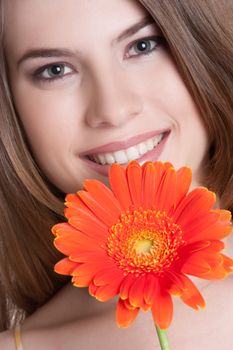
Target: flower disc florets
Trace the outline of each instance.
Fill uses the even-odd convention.
[[[120,220],[110,228],[110,234],[107,243],[107,250],[108,254],[121,269],[124,270],[125,274],[132,273],[138,276],[151,272],[160,273],[170,266],[177,257],[177,250],[184,242],[181,229],[166,213],[154,210],[139,208],[131,213],[129,212],[122,214]]]

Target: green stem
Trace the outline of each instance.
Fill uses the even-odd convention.
[[[160,344],[161,348],[161,350],[171,350],[169,344],[168,340],[167,333],[166,331],[161,329],[157,326],[156,325],[156,329]]]

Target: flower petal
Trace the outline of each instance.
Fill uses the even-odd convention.
[[[119,298],[116,309],[116,320],[117,324],[120,328],[124,328],[129,326],[136,318],[138,314],[139,310],[139,308],[133,308],[129,310],[125,305],[125,301]]]
[[[78,265],[77,262],[73,262],[68,258],[64,258],[55,264],[54,269],[56,273],[67,275],[71,275],[73,271],[77,266]]]
[[[72,207],[74,209],[81,209],[89,211],[88,207],[85,204],[78,196],[77,194],[67,194],[65,198],[65,203],[66,207]]]
[[[153,162],[146,162],[143,167],[142,182],[142,188],[143,208],[146,209],[152,209],[154,196],[156,189],[156,177],[155,166]]]
[[[175,205],[177,206],[180,202],[187,194],[189,190],[191,184],[192,178],[192,172],[190,168],[186,167],[181,167],[177,172],[177,184],[179,187],[177,191],[176,192],[176,196]]]
[[[182,274],[181,276],[180,274],[180,278],[182,278],[185,288],[184,288],[180,297],[183,302],[189,306],[197,310],[198,310],[199,306],[201,308],[205,308],[205,302],[201,294],[197,288],[191,280],[186,276]]]
[[[161,181],[157,196],[158,206],[159,210],[168,212],[174,207],[176,200],[177,194],[176,196],[177,188],[176,170],[172,167],[171,166],[165,173]]]
[[[190,220],[186,222],[182,229],[184,233],[184,239],[190,241],[190,242],[200,240],[206,240],[210,239],[213,240],[217,239],[222,239],[229,235],[233,230],[231,226],[230,227],[231,214],[229,211],[223,210],[212,210],[208,213],[205,213],[198,217]]]
[[[120,298],[124,300],[128,299],[129,295],[129,291],[131,286],[134,282],[136,278],[134,274],[129,274],[124,278],[124,282],[123,280],[120,291]]]
[[[184,226],[188,218],[192,217],[193,219],[197,216],[200,215],[200,209],[201,207],[201,212],[204,213],[208,212],[213,206],[215,202],[216,198],[215,194],[213,192],[209,191],[205,188],[197,188],[193,190],[179,203],[173,215],[173,218],[176,223],[182,227]]]
[[[145,279],[146,281],[145,276],[138,276],[135,280],[131,286],[129,290],[129,300],[130,304],[134,307],[138,307],[140,308],[144,306],[144,297]]]
[[[195,276],[200,277],[206,274],[211,271],[211,267],[210,266],[205,260],[200,258],[193,254],[193,255],[186,259],[181,269],[181,270],[183,273]]]
[[[132,204],[130,193],[126,176],[126,172],[124,168],[119,164],[116,163],[111,166],[109,170],[109,179],[111,186],[113,192],[115,196],[119,201],[121,206],[123,207],[125,211],[129,210],[129,209]]]
[[[141,186],[142,180],[142,169],[138,162],[134,161],[131,161],[128,166],[126,172],[128,184],[130,192],[131,198],[133,204],[136,208],[141,206],[142,204],[141,195],[142,197],[142,184]]]
[[[80,210],[78,212],[78,216],[72,217],[70,217],[68,223],[73,227],[77,229],[91,238],[97,240],[103,241],[107,239],[108,233],[108,227],[101,222],[98,218],[93,215],[91,215],[84,211]]]
[[[56,238],[54,240],[54,246],[60,251],[64,254],[69,256],[72,255],[76,255],[74,254],[79,252],[78,251],[82,250],[102,252],[104,256],[104,251],[99,242],[95,240],[91,239],[83,234],[77,230],[76,231],[75,233],[67,231],[60,231]]]
[[[88,287],[90,284],[93,278],[93,273],[90,271],[88,274],[80,276],[73,276],[72,278],[72,282],[73,286],[78,287]]]
[[[146,279],[146,281],[144,293],[144,299],[147,304],[152,304],[156,295],[157,295],[158,281],[158,279],[154,276],[151,274],[147,274]]]
[[[116,219],[116,216],[108,209],[104,206],[104,207],[97,201],[91,196],[91,194],[86,191],[82,190],[78,191],[78,193],[79,196],[82,200],[95,215],[104,223],[109,226],[111,226],[115,223]]]
[[[97,291],[96,289],[95,295],[96,299],[103,302],[106,301],[107,301],[114,297],[119,293],[121,280],[119,279],[117,279],[113,281],[110,284],[102,286],[98,286]]]
[[[104,269],[100,271],[95,275],[94,280],[95,285],[98,286],[109,284],[113,281],[117,279],[122,281],[125,278],[122,271],[118,269],[114,266],[110,266],[110,267]]]
[[[99,181],[94,179],[90,179],[92,180],[85,180],[84,183],[84,187],[91,195],[106,211],[111,212],[111,215],[114,216],[116,221],[117,221],[123,209],[120,205],[119,201],[115,197],[112,192],[106,185]]]
[[[169,326],[172,320],[173,316],[173,304],[172,299],[169,293],[158,288],[157,289],[157,294],[155,298],[154,302],[152,306],[152,313],[155,324],[161,329],[167,329]]]

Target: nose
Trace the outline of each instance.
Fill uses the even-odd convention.
[[[140,95],[136,87],[133,83],[133,78],[122,68],[113,69],[111,66],[111,69],[101,69],[91,76],[89,88],[89,101],[85,118],[86,122],[90,127],[94,128],[106,126],[118,127],[124,125],[128,121],[140,115],[142,111],[143,105]]]

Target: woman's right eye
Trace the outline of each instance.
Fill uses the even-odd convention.
[[[54,64],[51,64],[40,68],[36,70],[33,74],[33,78],[38,81],[48,82],[52,82],[59,79],[63,79],[65,78],[73,72],[73,69],[65,64],[63,63],[58,63]]]

